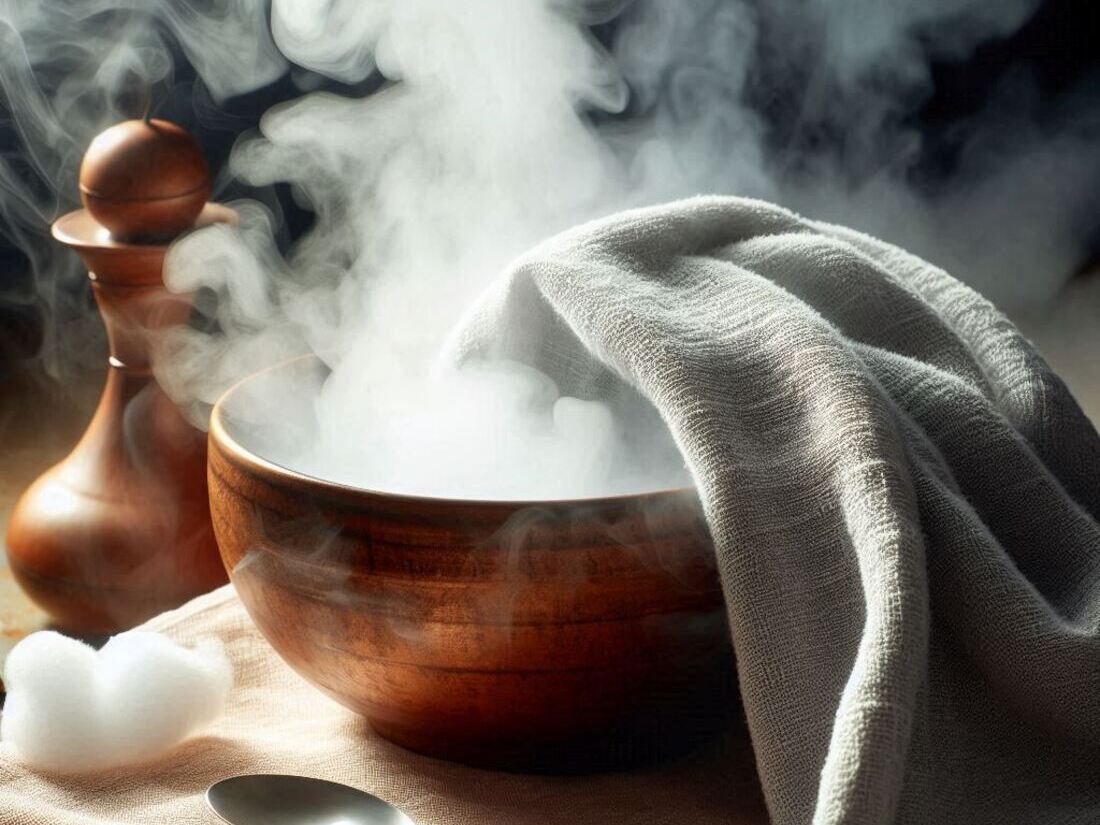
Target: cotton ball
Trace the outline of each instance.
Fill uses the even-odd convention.
[[[218,642],[209,641],[192,651],[181,647],[160,634],[144,631],[133,631],[111,638],[99,653],[99,688],[101,701],[102,730],[115,733],[116,741],[112,743],[112,761],[119,764],[141,761],[155,756],[181,740],[194,730],[214,720],[221,714],[232,677],[230,666]]]
[[[8,693],[0,722],[0,740],[14,745],[22,759],[31,764],[52,767],[60,771],[78,770],[97,754],[102,737],[97,703],[96,676],[98,658],[95,650],[80,642],[48,630],[29,635],[10,651],[4,666],[4,678]]]
[[[232,669],[218,641],[203,642],[193,650],[182,648],[161,635],[145,631],[131,631],[112,638],[99,653],[79,642],[48,631],[29,635],[12,650],[4,666],[8,695],[0,727],[0,737],[23,761],[37,768],[61,772],[80,772],[133,763],[155,757],[221,713],[232,679]]]

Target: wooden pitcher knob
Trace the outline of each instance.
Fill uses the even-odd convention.
[[[170,238],[191,227],[211,193],[209,169],[201,151],[194,139],[180,127],[163,119],[124,121],[104,131],[93,140],[82,161],[79,184],[82,201],[93,217],[118,240],[150,240]]]

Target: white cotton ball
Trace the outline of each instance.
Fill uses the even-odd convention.
[[[132,631],[110,639],[99,653],[100,695],[106,700],[101,708],[104,730],[118,732],[113,755],[117,764],[141,761],[156,755],[221,714],[231,679],[231,669],[217,642],[214,648],[187,650],[159,634],[145,631]]]
[[[5,662],[4,675],[7,696],[0,725],[0,739],[15,746],[21,758],[31,764],[54,767],[60,771],[77,770],[96,752],[102,739],[96,689],[97,653],[91,647],[50,630],[29,635],[11,650]]]
[[[221,713],[233,678],[230,664],[217,640],[201,643],[191,651],[158,634],[135,630],[111,638],[99,653],[79,642],[48,631],[33,634],[16,645],[7,658],[4,674],[8,695],[0,727],[0,738],[25,762],[37,768],[62,772],[79,772],[135,763],[163,753]]]

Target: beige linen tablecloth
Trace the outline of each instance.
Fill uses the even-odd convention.
[[[0,747],[0,825],[105,825],[109,823],[213,823],[221,821],[206,810],[203,795],[207,786],[223,777],[252,772],[292,773],[339,781],[373,793],[402,807],[419,825],[588,825],[659,825],[733,825],[766,821],[748,744],[735,735],[688,759],[642,771],[581,777],[542,777],[482,771],[416,755],[380,739],[361,718],[320,694],[281,662],[253,626],[230,585],[152,620],[146,625],[186,644],[210,635],[222,639],[236,668],[236,679],[225,716],[209,729],[153,764],[76,777],[41,776],[21,766],[5,746]]]

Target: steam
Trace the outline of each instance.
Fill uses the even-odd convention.
[[[0,152],[0,234],[28,256],[32,279],[23,283],[8,277],[0,285],[0,305],[43,306],[50,322],[40,358],[51,373],[65,375],[88,364],[88,353],[99,354],[87,342],[102,338],[100,321],[85,299],[84,274],[77,260],[49,238],[49,225],[56,216],[78,205],[76,177],[83,152],[97,133],[120,120],[141,115],[145,106],[163,96],[172,83],[177,51],[185,53],[216,98],[224,99],[272,81],[288,66],[261,22],[264,16],[264,0],[207,0],[198,6],[187,2],[146,3],[141,0],[37,0],[0,4],[0,100],[8,117],[0,120],[0,135],[19,149]]]
[[[582,25],[548,4],[484,1],[460,4],[425,2],[382,3],[357,12],[356,38],[365,38],[379,70],[399,82],[362,101],[315,94],[267,114],[261,126],[264,135],[238,147],[233,170],[254,185],[289,179],[317,211],[317,227],[291,254],[283,278],[269,279],[270,265],[233,265],[235,259],[263,260],[265,230],[249,220],[245,253],[227,230],[217,233],[218,246],[201,233],[177,246],[168,266],[169,284],[176,289],[207,287],[230,297],[219,306],[219,325],[248,340],[241,319],[256,328],[267,349],[294,350],[286,336],[300,336],[300,348],[320,353],[333,370],[316,403],[318,437],[309,450],[283,459],[324,477],[387,490],[462,497],[542,498],[624,491],[645,475],[645,461],[616,460],[621,433],[608,408],[590,399],[562,398],[547,377],[513,364],[458,371],[440,364],[435,356],[462,313],[506,262],[546,235],[625,202],[628,188],[612,152],[583,114],[587,111],[619,112],[627,102],[626,86],[612,61]],[[303,37],[314,19],[297,4],[274,4],[273,32],[295,62],[351,80],[371,68],[343,32],[317,42]],[[172,365],[195,368],[179,385],[179,371],[165,377],[179,396],[198,387],[201,400],[214,401],[229,375],[211,374],[206,337],[182,331],[169,357]],[[263,306],[274,282],[282,332],[272,341]],[[665,485],[682,474],[682,466],[655,467],[652,484]],[[236,359],[231,354],[216,361],[232,374]],[[331,54],[346,54],[347,62],[334,71]]]
[[[290,64],[346,84],[380,73],[388,83],[364,99],[316,92],[272,109],[234,151],[227,174],[257,186],[286,181],[316,215],[314,226],[283,256],[276,251],[277,219],[258,203],[240,203],[241,227],[204,229],[173,247],[166,278],[174,289],[216,292],[209,325],[181,330],[163,342],[156,369],[162,383],[200,424],[225,386],[256,369],[298,353],[317,352],[333,370],[314,406],[316,438],[281,449],[286,462],[351,483],[432,494],[527,497],[620,490],[675,483],[683,474],[659,424],[642,411],[561,396],[545,377],[508,363],[456,371],[438,362],[439,347],[471,301],[510,259],[552,232],[616,209],[708,191],[770,198],[812,216],[851,225],[901,244],[950,270],[1011,310],[1040,308],[1058,292],[1085,252],[1100,186],[1097,107],[1086,89],[1068,96],[1061,111],[1039,113],[1033,81],[1022,71],[1010,75],[985,108],[955,127],[946,169],[931,168],[914,115],[931,92],[931,60],[963,58],[983,43],[1012,34],[1034,13],[1039,0],[902,2],[705,0],[614,2],[606,0],[273,0],[269,18],[258,3],[142,4],[103,0],[55,18],[55,10],[7,12],[0,76],[12,107],[40,175],[70,191],[81,149],[93,132],[120,116],[114,99],[127,72],[159,82],[171,72],[169,37],[176,39],[216,98],[268,83]],[[41,227],[54,209],[8,183],[4,224]],[[64,77],[48,100],[35,85],[43,67]],[[95,15],[123,16],[129,27],[106,29],[85,30]],[[64,44],[84,56],[53,65]],[[613,23],[602,46],[590,27]]]

